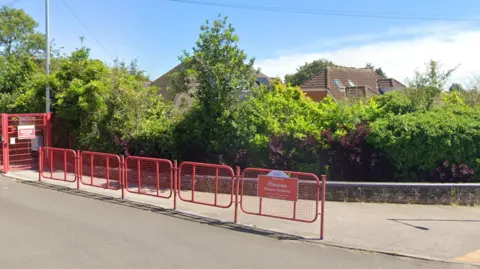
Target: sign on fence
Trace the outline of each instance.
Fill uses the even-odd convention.
[[[35,126],[33,125],[20,125],[16,128],[18,128],[18,138],[19,140],[26,139],[35,139]]]
[[[293,201],[298,201],[298,178],[293,178],[279,177],[264,175],[258,175],[258,187],[257,189],[258,193],[258,197],[277,199]]]

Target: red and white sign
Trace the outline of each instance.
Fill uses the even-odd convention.
[[[258,175],[258,185],[257,194],[259,197],[277,199],[293,201],[298,201],[298,179],[296,178],[277,177],[264,175]]]
[[[19,140],[26,139],[35,139],[35,126],[33,125],[20,125],[17,127],[18,131],[18,138]]]

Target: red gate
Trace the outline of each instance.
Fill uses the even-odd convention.
[[[324,228],[324,212],[325,198],[326,176],[322,176],[321,183],[316,175],[309,173],[282,171],[275,171],[270,169],[252,168],[246,168],[243,172],[240,186],[236,189],[240,192],[240,208],[244,213],[254,215],[295,221],[307,223],[312,223],[316,221],[320,212],[320,236],[323,240]],[[319,202],[321,202],[321,206],[319,209]]]
[[[1,128],[3,141],[1,149],[2,167],[1,167],[6,174],[11,170],[35,169],[38,165],[38,159],[39,155],[38,151],[40,146],[50,146],[51,135],[50,120],[51,114],[39,113],[13,114],[8,114],[2,113]]]

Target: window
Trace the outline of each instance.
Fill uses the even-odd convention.
[[[344,90],[345,88],[342,83],[339,79],[334,79],[333,81],[338,89]]]
[[[266,86],[270,85],[270,83],[268,79],[261,77],[257,77],[257,83],[259,84],[268,85]]]
[[[350,80],[347,80],[349,87],[356,87],[355,83],[353,81],[349,79]]]

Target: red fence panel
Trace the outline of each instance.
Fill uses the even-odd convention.
[[[85,151],[81,151],[79,154],[80,161],[79,162],[79,176],[82,184],[84,185],[97,187],[114,190],[118,190],[122,188],[122,174],[123,170],[122,163],[120,156],[113,154]]]
[[[71,149],[56,148],[50,147],[43,147],[39,149],[40,158],[39,167],[40,178],[43,178],[62,181],[69,182],[76,182],[77,176],[77,155],[75,151]]]
[[[248,168],[243,171],[241,180],[238,190],[240,193],[240,207],[243,212],[249,214],[302,222],[308,223],[312,223],[316,221],[321,210],[321,236],[323,239],[323,223],[325,196],[325,176],[322,176],[321,183],[316,175],[309,173],[284,171],[280,173],[270,169]],[[319,204],[320,200],[322,204],[319,211]]]
[[[233,169],[229,166],[223,165],[189,162],[182,162],[178,168],[178,175],[177,184],[178,196],[182,201],[199,204],[222,208],[228,208],[233,204],[234,196],[234,185],[235,177]]]
[[[173,189],[174,168],[172,163],[170,160],[162,159],[130,156],[125,159],[125,186],[127,191],[133,193],[164,198],[168,198],[172,197]]]

